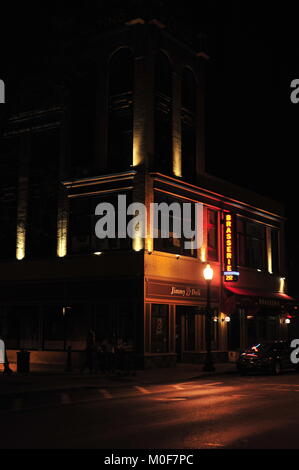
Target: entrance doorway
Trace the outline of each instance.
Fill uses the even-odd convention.
[[[184,357],[184,351],[193,352],[196,348],[195,343],[196,315],[198,312],[198,308],[194,306],[176,306],[176,348],[177,362],[182,362]]]

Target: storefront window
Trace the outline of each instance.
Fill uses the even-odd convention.
[[[85,349],[86,345],[86,341],[88,333],[92,326],[91,321],[90,313],[90,309],[88,305],[76,305],[71,307],[67,314],[66,321],[67,335],[68,345],[72,345],[73,350],[81,350]]]
[[[185,350],[188,351],[194,351],[195,349],[195,314],[193,313],[186,313],[185,316]]]
[[[151,327],[151,343],[152,341],[151,350],[154,353],[164,353],[169,351],[169,309],[168,305],[162,304],[152,304]]]
[[[67,319],[68,311],[63,312],[63,307],[52,305],[54,306],[44,307],[43,312],[43,320],[44,342],[44,349],[53,350],[63,350],[65,346],[66,334],[66,323]]]
[[[18,313],[14,307],[2,307],[0,314],[0,336],[5,342],[7,349],[15,349],[19,348],[20,329]]]
[[[19,312],[20,330],[20,348],[31,349],[38,349],[40,345],[39,344],[39,311],[37,306],[33,306],[31,307],[21,307]]]

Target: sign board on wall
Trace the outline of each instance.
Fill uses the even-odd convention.
[[[224,278],[225,282],[234,282],[238,280],[239,274],[237,271],[237,257],[236,234],[236,215],[229,212],[225,213],[224,220]]]

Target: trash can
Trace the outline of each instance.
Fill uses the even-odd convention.
[[[20,373],[29,373],[30,371],[30,352],[26,350],[22,350],[18,352],[17,353],[17,372]]]

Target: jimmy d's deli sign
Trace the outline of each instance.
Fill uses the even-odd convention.
[[[196,296],[200,296],[200,289],[187,287],[186,288],[182,288],[174,286],[171,286],[171,290],[170,295],[180,296],[185,297]]]
[[[227,282],[238,281],[239,274],[236,269],[237,264],[236,259],[236,245],[235,241],[236,227],[236,218],[234,214],[230,213],[225,213],[224,226],[224,266],[224,280]]]
[[[194,285],[173,284],[161,281],[148,280],[147,285],[147,297],[156,298],[166,298],[171,299],[171,298],[191,300],[200,299],[202,294],[200,288]]]

